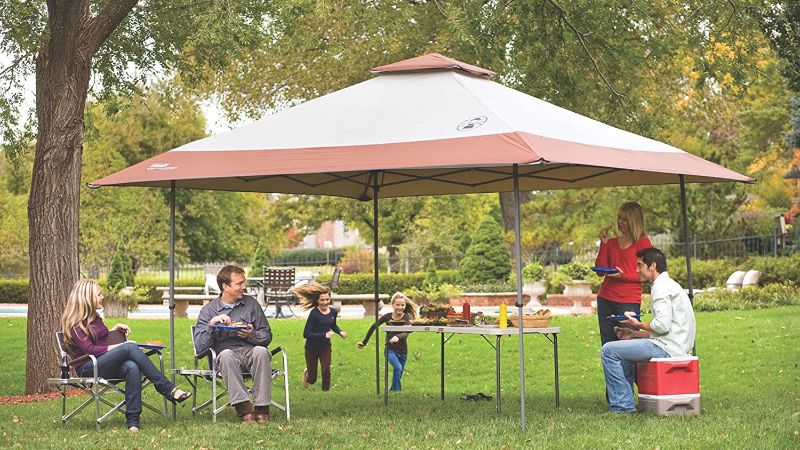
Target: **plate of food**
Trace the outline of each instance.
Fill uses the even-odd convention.
[[[234,322],[230,325],[219,324],[215,325],[215,328],[222,330],[238,331],[245,330],[249,328],[249,325],[243,322]]]
[[[615,274],[620,272],[619,271],[619,270],[615,268],[607,267],[595,266],[590,269],[599,275]]]
[[[627,316],[623,315],[610,315],[612,316],[607,316],[607,318],[613,321],[624,321],[629,319]],[[639,313],[632,316],[638,320],[640,317]]]

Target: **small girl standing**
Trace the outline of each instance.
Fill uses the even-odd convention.
[[[358,349],[363,349],[368,342],[372,334],[381,324],[390,323],[393,325],[410,325],[412,319],[416,319],[417,313],[416,314],[417,305],[400,292],[396,292],[391,298],[392,312],[382,315],[377,322],[372,324],[363,340],[357,343]],[[388,360],[393,369],[393,375],[390,391],[397,392],[401,390],[401,380],[408,355],[407,342],[408,333],[387,332],[387,337],[386,344],[387,348]]]
[[[330,288],[315,282],[311,282],[292,289],[300,298],[300,307],[310,311],[304,330],[306,368],[303,374],[303,387],[307,389],[310,384],[316,383],[317,377],[317,366],[321,364],[322,382],[322,390],[327,392],[330,388],[331,374],[331,358],[332,350],[331,339],[334,332],[344,339],[348,336],[336,323],[338,312],[335,308],[330,308]]]

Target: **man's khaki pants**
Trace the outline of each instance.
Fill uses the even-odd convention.
[[[227,388],[231,404],[235,405],[249,400],[247,389],[244,383],[242,373],[247,371],[251,374],[253,382],[253,405],[258,406],[269,406],[271,402],[271,352],[265,347],[259,346],[223,350],[218,356],[218,364]]]

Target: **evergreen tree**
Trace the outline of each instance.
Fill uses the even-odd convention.
[[[259,241],[256,248],[247,277],[263,277],[263,268],[268,265],[269,265],[272,260],[274,255],[272,255],[269,246],[265,245],[263,241]]]
[[[120,243],[117,248],[113,256],[111,266],[107,278],[107,285],[110,293],[116,293],[128,286],[134,286],[134,277],[132,269],[132,262],[126,251],[124,244]]]
[[[511,260],[510,253],[503,240],[503,229],[493,217],[489,216],[483,220],[474,234],[465,256],[460,265],[461,276],[467,283],[491,283],[507,279],[511,271]]]

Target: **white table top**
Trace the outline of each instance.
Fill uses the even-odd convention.
[[[433,325],[429,326],[395,325],[386,325],[383,331],[390,332],[426,332],[445,333],[464,334],[487,335],[493,335],[497,336],[504,335],[515,335],[519,334],[519,329],[515,327],[501,328],[471,326],[439,326]],[[523,334],[556,334],[560,333],[560,327],[549,327],[545,328],[523,328]]]

